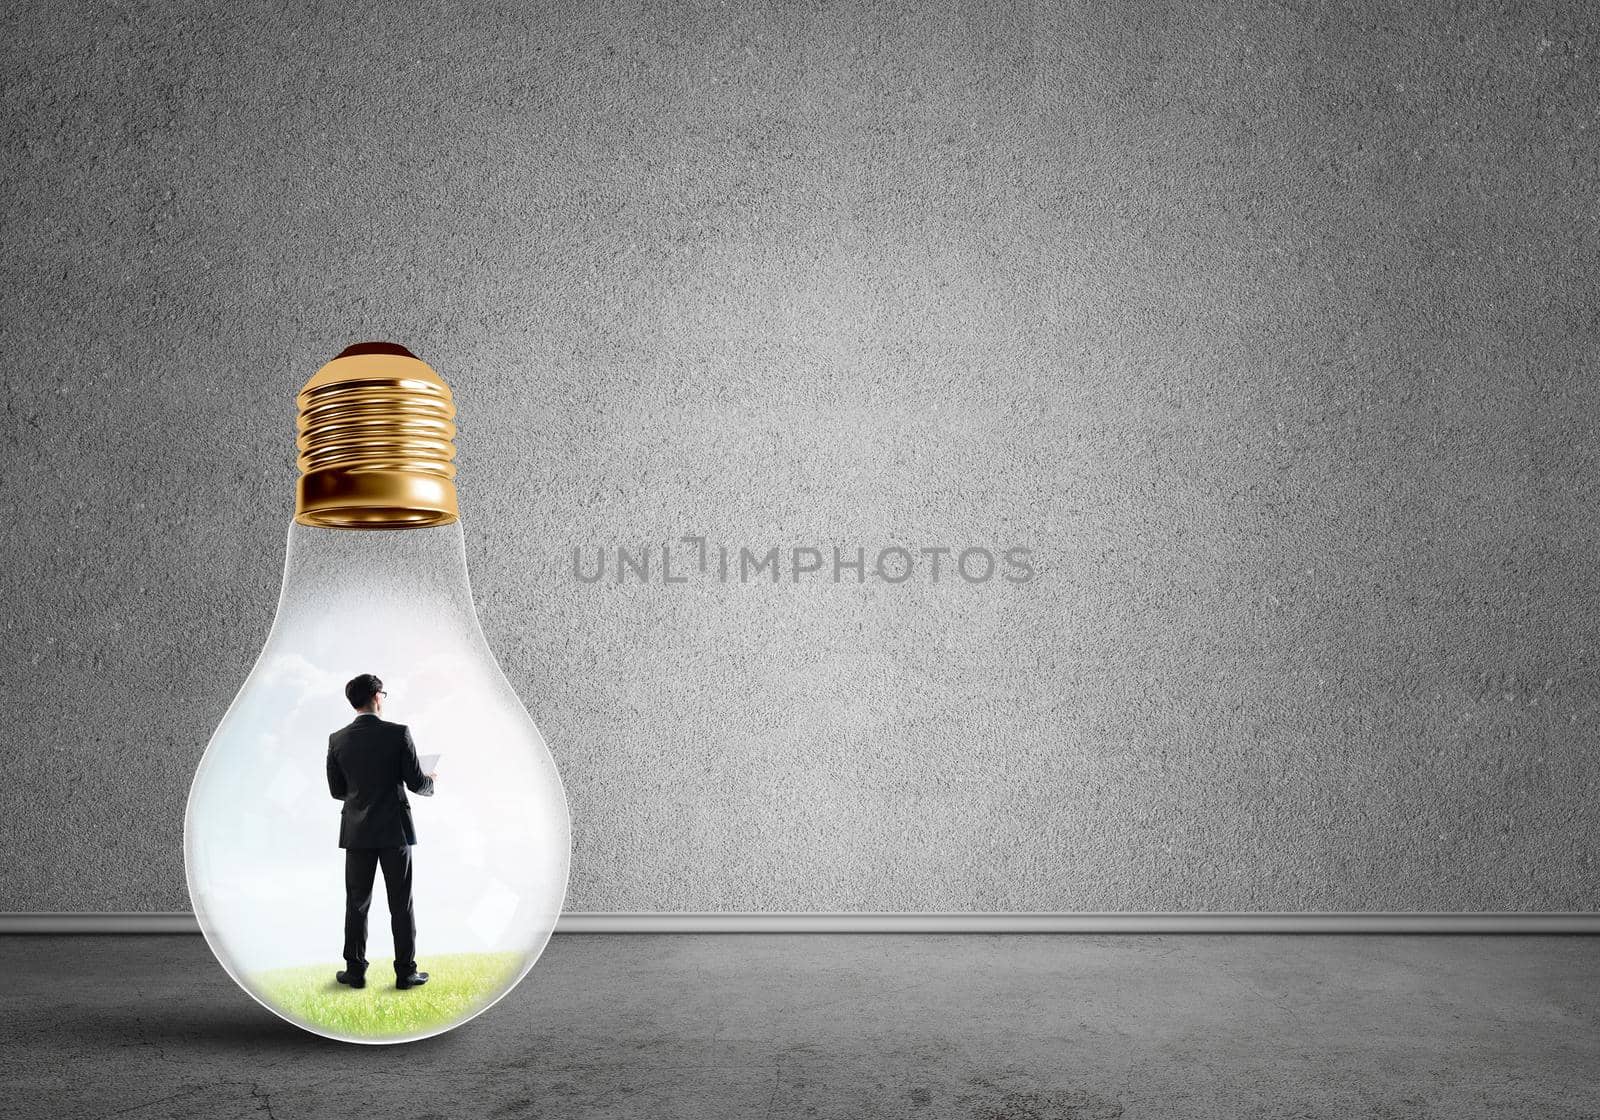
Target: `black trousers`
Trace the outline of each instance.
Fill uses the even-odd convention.
[[[372,899],[376,867],[382,866],[394,944],[394,965],[397,976],[408,976],[416,971],[411,849],[407,844],[395,848],[346,848],[346,897],[344,957],[349,971],[364,975],[369,964],[365,956],[369,911]]]

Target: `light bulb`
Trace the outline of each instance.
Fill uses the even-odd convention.
[[[570,854],[568,807],[552,756],[484,640],[472,601],[454,487],[454,407],[449,389],[430,367],[397,345],[369,342],[348,349],[316,373],[299,394],[299,484],[277,613],[265,647],[206,748],[191,787],[184,828],[185,867],[192,906],[209,946],[232,978],[266,1008],[313,1033],[352,1042],[385,1043],[427,1038],[465,1022],[508,993],[536,962],[553,930],[565,896]],[[364,987],[347,984],[347,853],[340,840],[406,850],[410,862],[417,971],[429,973],[421,986],[396,986],[394,922],[386,905],[388,861],[376,868],[366,924]],[[337,799],[331,770],[357,750],[373,761],[351,803]],[[345,683],[370,672],[382,680],[379,713],[360,715],[344,695]],[[431,796],[404,787],[405,746],[419,757],[440,754]],[[407,727],[411,741],[388,729],[349,741],[330,767],[331,735],[360,719]],[[390,818],[342,829],[373,797],[387,802]],[[408,815],[415,845],[391,833]]]

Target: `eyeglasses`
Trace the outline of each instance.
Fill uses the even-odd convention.
[[[382,690],[378,690],[377,695],[387,697],[388,693],[386,690]]]

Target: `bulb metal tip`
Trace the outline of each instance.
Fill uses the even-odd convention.
[[[405,347],[398,344],[381,341],[369,341],[348,346],[337,355],[335,360],[355,355],[370,354],[387,354],[411,358],[416,358],[414,354]]]

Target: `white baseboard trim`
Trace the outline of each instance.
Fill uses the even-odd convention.
[[[1600,912],[1501,912],[1137,913],[1056,912],[1052,913],[820,913],[570,912],[559,918],[556,934],[633,933],[678,934],[754,933],[1006,934],[1600,934]],[[198,924],[190,912],[70,913],[0,913],[0,934],[151,934],[198,933]]]

